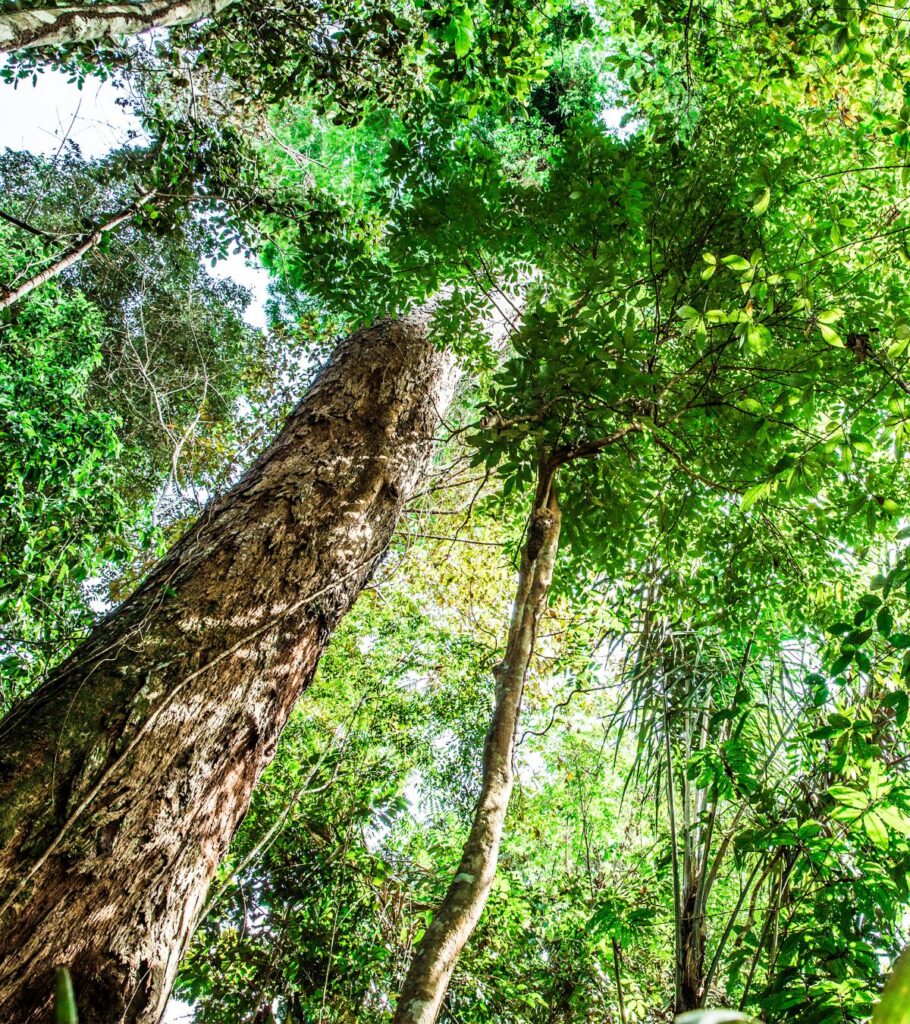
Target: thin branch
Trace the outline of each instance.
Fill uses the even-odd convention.
[[[55,236],[51,233],[36,227],[1,209],[0,210],[0,218],[15,226],[36,236],[52,240]]]
[[[51,280],[76,263],[88,252],[97,246],[107,234],[134,217],[142,207],[154,197],[155,192],[146,192],[127,208],[121,211],[83,237],[56,259],[52,264],[17,287],[12,289],[0,286],[0,310],[8,308],[43,284]]]

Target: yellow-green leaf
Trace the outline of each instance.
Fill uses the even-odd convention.
[[[825,323],[819,322],[818,326],[824,340],[830,345],[834,347],[844,347],[844,343],[836,331]]]

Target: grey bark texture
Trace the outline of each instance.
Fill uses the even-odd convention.
[[[50,680],[0,722],[0,1022],[22,1024],[49,1020],[55,966],[69,967],[82,1024],[157,1023],[217,865],[248,806],[253,785],[272,756],[289,713],[311,678],[332,630],[365,585],[389,543],[404,504],[422,477],[455,383],[454,361],[429,339],[427,312],[379,323],[345,339],[270,447],[229,492],[213,501],[142,586],[105,620]]]
[[[513,785],[513,754],[524,686],[534,648],[538,625],[546,607],[558,545],[560,526],[560,512],[555,490],[555,464],[542,463],[534,505],[527,525],[504,660],[494,669],[495,704],[483,751],[482,786],[472,825],[455,877],[419,943],[400,992],[392,1024],[435,1024],[458,957],[473,931],[484,908],[495,876],[503,828]]]
[[[234,0],[144,0],[146,2],[74,4],[0,12],[0,52],[44,46],[61,46],[102,39],[134,35],[147,30],[189,24],[213,17]]]

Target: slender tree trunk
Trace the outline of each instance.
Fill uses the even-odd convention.
[[[679,947],[677,951],[678,970],[675,1012],[680,1013],[701,1008],[703,1004],[705,991],[705,932],[704,919],[697,911],[699,886],[697,878],[689,877],[683,891],[679,929]]]
[[[215,16],[234,0],[147,0],[134,3],[86,3],[7,11],[0,14],[0,52],[44,46],[61,46],[107,38],[132,35],[156,28],[164,28],[193,23]]]
[[[495,668],[495,704],[484,747],[482,788],[471,829],[455,877],[417,948],[399,996],[393,1024],[431,1024],[435,1023],[460,951],[472,933],[483,910],[495,875],[502,832],[513,783],[513,760],[515,736],[524,685],[534,647],[538,625],[546,604],[558,545],[560,516],[555,490],[555,462],[541,465],[534,507],[528,522],[504,661]]]
[[[610,941],[612,941],[612,945],[614,972],[620,1017],[621,1024],[627,1024],[627,1015],[626,1011],[622,984],[621,967],[621,952],[619,944],[615,938]]]
[[[99,245],[104,236],[134,217],[140,209],[154,197],[155,193],[149,192],[139,197],[136,201],[107,220],[82,237],[54,260],[52,264],[14,288],[8,288],[0,285],[0,310],[7,308],[33,291],[44,283],[57,277],[64,271],[75,264],[87,253]]]
[[[704,995],[705,951],[705,924],[701,910],[704,873],[700,852],[701,846],[698,804],[697,797],[684,772],[679,775],[679,804],[683,815],[682,828],[673,828],[676,843],[682,846],[682,859],[676,853],[676,870],[680,872],[676,905],[677,924],[675,1013],[681,1013],[702,1007]],[[681,747],[681,756],[684,762],[693,752],[693,723],[687,714],[678,726],[677,740]],[[674,786],[673,757],[665,690],[664,701],[667,759],[667,781],[672,796]]]
[[[272,755],[285,720],[311,678],[332,630],[367,582],[427,464],[434,431],[454,389],[454,363],[428,339],[425,311],[400,321],[383,321],[344,340],[275,441],[231,490],[213,502],[137,592],[106,619],[47,683],[0,722],[0,1022],[22,1024],[48,1020],[55,966],[66,965],[72,973],[81,1024],[158,1022],[212,876],[249,804],[252,787]]]

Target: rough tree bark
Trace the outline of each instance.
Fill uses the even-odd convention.
[[[44,46],[60,46],[107,38],[132,35],[155,28],[164,28],[193,23],[215,16],[234,0],[145,0],[147,2],[74,4],[0,12],[0,52]]]
[[[252,788],[274,751],[282,726],[313,673],[333,628],[355,599],[387,547],[403,506],[425,469],[434,431],[455,387],[453,362],[428,339],[426,312],[398,321],[384,321],[345,340],[270,447],[230,491],[213,502],[138,591],[106,619],[46,684],[0,723],[0,1021],[18,1024],[48,1020],[55,965],[71,970],[82,1024],[157,1022],[216,867],[248,805]]]
[[[494,669],[495,701],[492,719],[484,744],[482,786],[472,825],[455,877],[417,948],[399,996],[393,1024],[433,1024],[436,1020],[458,957],[474,929],[486,903],[495,876],[502,831],[513,784],[513,760],[515,735],[524,687],[541,615],[546,607],[560,532],[560,513],[555,490],[556,462],[546,461],[541,465],[533,510],[528,521],[504,660]]]

